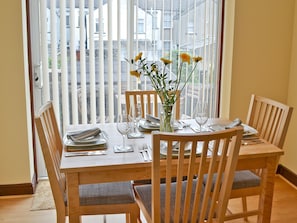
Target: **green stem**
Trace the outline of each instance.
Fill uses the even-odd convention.
[[[196,69],[197,63],[195,63],[195,65],[193,69],[191,71],[183,86],[180,91],[182,92],[185,86],[191,77],[195,69]]]
[[[163,113],[161,118],[160,129],[161,132],[172,132],[174,131],[174,127],[173,129],[171,122],[172,117],[172,113],[173,105],[171,104],[172,105],[163,104]]]

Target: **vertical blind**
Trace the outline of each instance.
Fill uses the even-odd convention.
[[[181,114],[191,116],[195,103],[202,98],[210,103],[211,116],[216,116],[218,100],[220,42],[222,1],[218,0],[45,0],[38,0],[39,7],[40,43],[43,77],[43,101],[53,100],[59,123],[63,131],[68,124],[114,122],[114,118],[125,104],[123,95],[125,90],[152,89],[148,79],[141,79],[140,83],[134,78],[129,75],[130,66],[124,58],[132,58],[140,52],[151,62],[156,61],[163,57],[173,60],[178,57],[178,53],[185,52],[193,56],[202,56],[203,59],[181,95]],[[174,77],[176,69],[172,66],[169,73]],[[192,70],[189,65],[188,71]],[[184,72],[186,78],[188,73]]]

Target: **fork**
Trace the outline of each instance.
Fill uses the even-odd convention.
[[[144,151],[146,151],[149,158],[149,161],[152,161],[151,151],[152,153],[152,151],[150,146],[147,146],[147,149]]]
[[[142,154],[144,161],[149,161],[149,158],[147,156],[146,151],[142,150],[139,152]]]
[[[149,146],[145,144],[140,150],[139,152],[141,153],[144,159],[144,161],[151,161],[152,159],[151,154],[149,150],[150,150],[150,147]]]

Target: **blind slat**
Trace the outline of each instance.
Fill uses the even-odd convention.
[[[48,63],[47,61],[49,60],[48,53],[48,44],[47,33],[48,29],[47,20],[47,12],[46,3],[45,1],[41,1],[40,12],[40,20],[41,26],[40,24],[41,30],[41,40],[40,38],[41,44],[41,59],[42,63],[43,79],[43,91],[42,91],[44,96],[43,99],[43,103],[45,103],[50,100],[50,88],[49,72]]]
[[[117,56],[117,62],[118,66],[117,67],[118,71],[117,74],[117,79],[120,80],[121,80],[121,55],[122,57],[121,50],[122,50],[121,47],[121,26],[119,25],[117,27],[117,44],[118,52],[119,52]],[[121,23],[121,12],[120,8],[121,0],[117,0],[118,7],[117,8],[117,24],[119,24]],[[120,108],[121,106],[120,94],[117,95],[118,98],[117,103],[117,107]],[[119,92],[121,92],[121,84],[119,84],[117,90]],[[119,108],[118,111],[116,112],[119,112]],[[118,82],[120,82],[119,80]]]
[[[90,79],[90,107],[91,119],[91,123],[95,124],[96,122],[96,87],[95,68],[95,54],[94,35],[94,27],[95,23],[94,18],[94,2],[93,0],[89,0],[89,60],[90,68],[89,66],[90,72],[89,71]]]
[[[56,16],[56,2],[55,0],[51,0],[50,5],[51,7],[50,12],[51,24],[50,22],[51,32],[51,62],[52,68],[51,66],[52,76],[52,85],[53,102],[56,114],[60,114],[60,102],[59,91],[60,93],[59,86],[59,76],[57,56],[57,46],[58,48],[57,40],[57,36],[56,25],[57,21]],[[59,126],[61,121],[59,118],[58,121]]]
[[[98,13],[99,22],[98,20],[99,26],[99,85],[100,83],[99,90],[99,97],[100,103],[99,107],[100,111],[100,122],[103,123],[105,122],[105,118],[106,114],[105,109],[106,102],[105,97],[105,91],[104,82],[105,84],[104,69],[105,65],[104,64],[104,41],[103,37],[104,33],[103,12],[103,0],[99,0],[99,8]]]
[[[81,84],[79,96],[80,100],[81,111],[82,121],[83,124],[87,124],[88,120],[87,119],[87,96],[86,77],[86,68],[85,43],[86,39],[85,36],[86,29],[85,24],[85,12],[84,10],[85,6],[85,2],[84,0],[80,0],[79,3],[80,3],[79,8],[79,15],[80,23],[79,21],[80,29],[80,78]]]
[[[113,93],[114,95],[113,76],[113,29],[112,31],[113,23],[113,16],[112,11],[113,7],[112,0],[108,0],[108,6],[107,4],[108,10],[108,41],[107,39],[108,45],[108,88],[109,86],[108,95],[108,112],[109,122],[113,122],[114,120],[114,98]]]
[[[69,105],[68,92],[68,75],[67,54],[66,25],[66,3],[64,0],[60,0],[60,8],[61,14],[60,19],[61,47],[61,82],[62,104],[61,102],[62,107],[63,123],[64,130],[69,124],[69,108],[68,103]]]
[[[72,108],[71,106],[72,116],[72,122],[73,124],[77,124],[79,123],[78,116],[78,107],[77,86],[77,76],[76,49],[76,35],[75,31],[76,23],[75,25],[76,19],[75,4],[75,0],[70,0],[70,49],[71,69],[71,102]]]

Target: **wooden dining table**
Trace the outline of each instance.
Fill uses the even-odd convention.
[[[134,151],[125,153],[115,153],[112,146],[122,144],[122,136],[117,131],[115,123],[105,123],[107,124],[83,125],[69,126],[68,130],[80,130],[92,127],[99,127],[103,133],[107,136],[108,147],[101,155],[67,156],[67,151],[65,146],[62,156],[60,167],[60,171],[65,174],[67,184],[68,209],[69,223],[77,223],[81,222],[79,198],[79,184],[90,184],[108,182],[151,179],[151,161],[144,158],[141,152],[144,147],[151,144],[151,134],[148,132],[144,133],[144,138],[127,139],[127,144],[133,145]],[[237,170],[243,170],[262,169],[262,186],[260,198],[260,214],[258,218],[258,223],[266,223],[270,222],[273,196],[275,171],[279,157],[285,152],[277,147],[264,141],[263,143],[246,145],[241,145]],[[176,132],[193,133],[193,129],[186,125],[182,127]],[[186,120],[183,122],[198,127],[193,120]],[[211,123],[224,122],[214,118]]]

